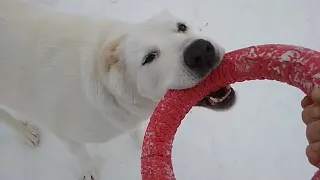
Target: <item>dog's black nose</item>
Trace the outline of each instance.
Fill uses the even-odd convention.
[[[214,47],[209,41],[201,39],[198,39],[193,42],[185,49],[184,56],[184,60],[187,67],[199,74],[206,74],[213,68],[215,64],[220,62],[219,61],[220,57],[217,54]]]

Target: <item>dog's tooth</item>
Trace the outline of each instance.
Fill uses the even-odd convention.
[[[231,93],[231,88],[226,94],[226,95],[220,98],[216,98],[210,97],[210,100],[214,101],[215,103],[219,103],[224,101]],[[215,100],[216,101],[213,100],[214,98]]]
[[[216,103],[220,102],[218,101],[220,100],[212,97],[209,97],[209,98],[212,102]]]

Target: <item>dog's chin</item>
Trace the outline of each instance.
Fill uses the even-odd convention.
[[[233,88],[229,85],[229,86],[222,88],[215,92],[213,92],[211,93],[201,100],[200,100],[196,106],[203,107],[211,110],[220,111],[225,111],[230,109],[235,104],[236,98],[236,94]]]

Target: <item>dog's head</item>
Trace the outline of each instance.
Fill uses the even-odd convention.
[[[165,10],[159,14],[148,20],[142,23],[134,25],[131,29],[116,40],[109,43],[104,54],[107,65],[108,83],[111,88],[117,88],[114,92],[119,93],[119,95],[125,97],[129,94],[130,98],[141,96],[157,102],[161,99],[166,92],[170,89],[183,89],[192,87],[196,85],[201,81],[213,70],[220,64],[225,52],[223,48],[215,42],[206,38],[200,37],[194,34],[191,27],[185,22],[175,17]],[[234,101],[234,95],[231,100],[229,104],[232,105]],[[228,91],[220,97],[224,97],[230,91]]]

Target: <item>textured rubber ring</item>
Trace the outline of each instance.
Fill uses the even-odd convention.
[[[316,51],[307,48],[289,45],[271,44],[266,45],[252,46],[227,53],[224,57],[222,64],[198,85],[193,88],[182,90],[169,90],[154,111],[146,131],[143,143],[141,158],[141,174],[143,180],[175,180],[171,157],[173,140],[178,127],[185,116],[190,110],[194,106],[207,95],[227,85],[248,80],[274,80],[285,83],[298,88],[302,90],[305,94],[309,95],[315,87],[319,87],[320,83],[320,53]],[[320,180],[320,174],[319,171],[313,176],[312,180]]]

